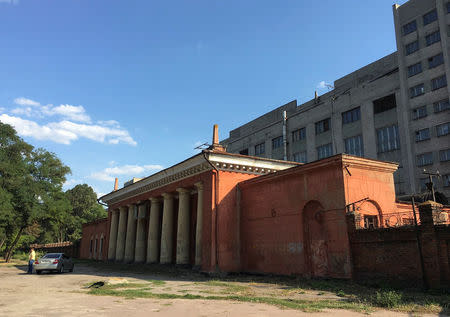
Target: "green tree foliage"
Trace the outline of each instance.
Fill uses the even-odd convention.
[[[64,165],[54,154],[42,149],[35,149],[19,137],[11,126],[0,122],[0,239],[1,247],[6,246],[5,258],[8,262],[14,250],[23,236],[36,235],[36,230],[30,230],[34,227],[39,227],[40,220],[45,219],[47,212],[47,206],[52,203],[62,190],[62,186],[66,179],[66,175],[70,172],[70,168]]]

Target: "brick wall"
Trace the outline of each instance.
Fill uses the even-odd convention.
[[[82,238],[80,246],[80,258],[85,259],[92,259],[103,260],[107,259],[107,245],[106,241],[107,231],[107,218],[103,218],[83,225],[82,232]]]

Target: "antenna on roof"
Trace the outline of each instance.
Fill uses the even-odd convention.
[[[206,141],[205,143],[199,145],[194,148],[195,149],[203,150],[204,149],[208,149],[206,148],[210,147],[210,143],[209,145]]]

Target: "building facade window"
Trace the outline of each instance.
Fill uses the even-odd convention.
[[[345,153],[353,155],[362,157],[364,156],[363,141],[362,137],[363,136],[359,135],[358,136],[347,138],[344,140],[345,146]]]
[[[427,116],[427,108],[426,106],[422,106],[415,109],[414,108],[412,112],[413,114],[413,120],[416,120]]]
[[[239,151],[239,154],[244,155],[249,155],[249,151],[248,148],[246,149],[242,149],[244,150]]]
[[[426,129],[422,129],[415,132],[415,141],[418,142],[428,140],[430,139],[430,132],[429,128],[424,128]]]
[[[327,131],[330,130],[330,118],[326,118],[328,119],[322,120],[320,121],[315,123],[315,129],[316,135]]]
[[[418,96],[423,95],[425,93],[424,84],[422,84],[424,83],[420,84],[410,88],[410,98],[414,98]]]
[[[440,54],[433,56],[429,58],[428,57],[428,61],[429,69],[430,69],[434,68],[444,63],[443,53],[440,53]]]
[[[360,120],[361,115],[360,114],[360,107],[358,107],[353,109],[342,113],[342,123],[345,124],[346,124]]]
[[[445,99],[434,103],[433,105],[435,113],[443,111],[450,109],[450,104],[449,99]]]
[[[282,147],[283,145],[283,138],[284,137],[281,136],[277,137],[273,139],[272,140],[272,149],[276,149]]]
[[[377,216],[365,215],[364,218],[364,228],[367,229],[371,229],[378,228],[378,218]]]
[[[440,41],[441,39],[439,30],[435,32],[430,34],[425,37],[427,47],[428,46],[429,46]]]
[[[308,162],[307,161],[306,151],[302,152],[298,152],[294,153],[292,157],[294,162],[304,163]]]
[[[450,127],[450,123],[443,123],[445,124],[441,124],[437,126],[436,127],[436,133],[438,137],[448,135],[449,133]]]
[[[416,39],[416,41],[410,43],[405,46],[405,54],[408,55],[409,55],[419,50],[419,43]]]
[[[403,35],[406,35],[411,33],[417,30],[417,25],[416,20],[415,20],[403,25],[402,30],[403,28]]]
[[[377,130],[377,141],[378,153],[386,152],[396,150],[400,148],[400,144],[399,140],[398,129],[397,125],[392,125],[394,126],[390,126],[382,128]]]
[[[425,153],[417,155],[417,166],[420,167],[433,164],[433,156],[432,152],[429,152]]]
[[[450,159],[450,149],[446,149],[444,150],[440,150],[439,153],[439,157],[441,162],[449,161]]]
[[[444,187],[450,187],[450,174],[447,174],[443,175],[443,183]]]
[[[328,144],[327,144],[317,147],[317,155],[319,160],[325,158],[329,157],[333,155],[332,146],[332,144],[330,143]]]
[[[292,132],[292,141],[294,142],[302,140],[306,138],[306,130],[305,128],[301,128]]]
[[[431,23],[437,20],[438,18],[437,14],[437,10],[435,9],[429,12],[424,15],[423,16],[423,25],[426,25]]]
[[[442,76],[435,78],[431,80],[431,88],[432,90],[436,90],[447,86],[447,82],[446,77],[447,76],[443,75]]]
[[[450,2],[447,2],[447,13],[450,13]]]
[[[408,75],[408,77],[411,77],[422,72],[422,66],[420,61],[419,63],[417,63],[408,67],[407,69]]]
[[[373,101],[373,106],[374,114],[380,113],[391,109],[396,107],[396,101],[395,94],[391,94],[391,95],[386,96]]]
[[[261,155],[265,153],[265,143],[262,143],[255,145],[255,155]]]

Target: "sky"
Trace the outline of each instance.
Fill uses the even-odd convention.
[[[301,104],[313,98],[315,89],[321,94],[327,91],[327,84],[396,50],[392,11],[393,0],[324,0],[320,1],[300,0],[273,1],[263,0],[217,0],[153,1],[121,0],[0,0],[0,121],[13,125],[23,139],[36,147],[42,147],[56,154],[72,170],[63,189],[69,189],[78,184],[88,183],[100,196],[113,190],[114,178],[118,176],[120,186],[133,177],[147,176],[197,153],[196,146],[206,142],[211,144],[213,124],[218,124],[220,139],[228,138],[229,131],[275,108],[295,99]]]

